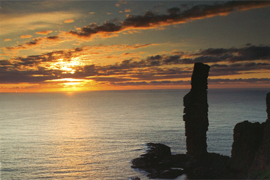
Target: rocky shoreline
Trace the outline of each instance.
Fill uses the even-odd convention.
[[[266,103],[268,118],[265,123],[253,123],[246,121],[241,122],[235,125],[233,139],[234,137],[231,153],[231,157],[207,152],[206,133],[209,125],[208,118],[207,87],[207,80],[210,67],[202,63],[195,63],[193,74],[191,80],[191,90],[184,98],[184,106],[185,106],[183,119],[185,122],[187,154],[180,154],[172,155],[169,147],[165,145],[157,143],[147,143],[148,148],[147,152],[139,157],[132,160],[132,168],[137,168],[145,171],[149,174],[147,176],[152,179],[158,178],[163,179],[174,179],[186,173],[188,179],[270,179],[270,94],[269,92],[266,96]]]

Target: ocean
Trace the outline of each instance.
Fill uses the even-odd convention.
[[[114,180],[123,180],[133,176],[137,176],[144,180],[148,179],[143,172],[131,168],[131,160],[138,157],[146,151],[146,143],[150,142],[166,144],[171,147],[172,153],[186,153],[184,121],[183,117],[183,97],[189,90],[131,90],[127,91],[102,91],[67,93],[0,93],[0,180],[55,179],[91,179]],[[263,122],[267,119],[265,98],[270,89],[208,89],[209,119],[209,128],[207,135],[208,151],[230,156],[233,139],[233,129],[236,123],[246,120],[253,122]]]

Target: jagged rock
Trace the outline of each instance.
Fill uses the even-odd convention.
[[[234,136],[233,134],[234,139],[232,147],[231,156],[231,168],[236,171],[239,172],[247,171],[251,165],[262,140],[263,134],[263,127],[264,125],[257,122],[253,123],[246,121],[239,123],[235,125],[234,132]]]
[[[132,160],[132,167],[135,168],[139,168],[144,169],[146,170],[150,168],[151,169],[157,167],[159,168],[163,166],[165,167],[169,164],[171,163],[171,154],[170,147],[167,146],[159,143],[155,144],[156,143],[147,143],[148,149],[146,154],[141,155],[141,157],[136,159]]]
[[[270,93],[268,93],[266,99],[267,110],[268,118],[265,123],[253,123],[246,121],[236,124],[234,131],[234,143],[233,141],[231,160],[230,167],[232,170],[236,170],[236,172],[242,172],[242,177],[247,178],[270,178],[270,121],[269,117],[270,101]]]
[[[219,154],[207,152],[206,135],[208,128],[208,114],[207,91],[207,80],[210,66],[200,63],[195,63],[191,83],[192,87],[189,93],[184,98],[184,114],[183,118],[185,122],[187,154],[183,154],[171,155],[170,147],[160,144],[148,143],[149,150],[138,158],[132,160],[132,167],[141,169],[149,173],[148,178],[158,178],[173,179],[183,174],[187,175],[188,179],[248,179],[252,178],[255,179],[270,178],[270,93],[268,93],[266,99],[268,119],[265,123],[251,123],[246,121],[236,124],[234,131],[234,141],[232,146],[231,157],[225,156]]]
[[[266,110],[267,114],[267,118],[270,119],[270,92],[269,92],[266,97],[266,105],[267,109]]]
[[[254,159],[251,166],[249,170],[249,174],[250,178],[262,178],[263,174],[265,174],[265,178],[269,178],[270,180],[270,119],[269,119],[264,123],[263,136],[260,145],[257,151],[256,152]],[[258,177],[254,177],[255,174]]]
[[[258,177],[250,177],[253,178],[263,178],[261,177],[264,173],[265,174],[265,178],[269,178],[270,180],[270,117],[269,119],[270,113],[270,93],[268,93],[266,97],[266,101],[268,118],[264,124],[263,135],[260,145],[255,155],[254,160],[251,167],[250,166],[250,171],[249,175],[251,176],[255,173],[253,172],[261,172],[256,174],[258,174]]]
[[[140,180],[140,178],[136,176],[132,177],[129,177],[128,180]]]
[[[210,67],[202,63],[195,63],[193,73],[191,80],[191,89],[189,93],[184,97],[184,114],[183,119],[185,122],[185,128],[186,142],[187,154],[197,157],[204,155],[207,153],[206,133],[208,129],[208,114],[207,91],[207,80],[209,72]]]
[[[149,149],[147,151],[147,156],[152,157],[150,158],[154,158],[160,161],[160,160],[167,159],[171,158],[171,152],[170,147],[163,144],[157,143],[147,143],[147,145]]]
[[[185,157],[183,157],[187,155],[180,156],[182,155],[178,155],[176,158],[172,155],[171,154],[170,147],[167,146],[159,143],[155,144],[156,143],[148,143],[147,145],[149,149],[148,149],[146,154],[141,155],[141,157],[132,160],[132,168],[138,168],[147,172],[148,172],[148,177],[151,178],[161,178],[172,179],[177,177],[183,174],[183,170],[181,169],[174,169],[171,167],[175,167],[175,161],[180,162],[177,160],[189,159]],[[182,163],[185,164],[185,162]]]

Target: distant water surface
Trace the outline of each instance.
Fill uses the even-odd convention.
[[[13,94],[5,93],[0,94],[0,147],[1,179],[100,179],[109,180],[126,179],[132,176],[139,176],[142,180],[146,178],[143,173],[130,168],[130,161],[145,152],[145,144],[149,142],[163,143],[171,147],[172,153],[186,153],[184,123],[182,119],[183,113],[183,97],[190,90],[144,90],[140,91],[110,91],[75,93],[71,94],[59,93]],[[209,130],[207,134],[208,151],[230,155],[233,138],[233,128],[235,124],[244,120],[263,122],[266,118],[266,105],[265,101],[266,93],[270,90],[262,89],[240,90],[220,90],[209,90],[208,94],[209,112]]]

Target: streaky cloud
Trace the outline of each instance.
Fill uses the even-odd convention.
[[[201,57],[212,57],[216,58],[216,61],[226,60],[232,62],[244,61],[251,60],[270,60],[270,46],[263,45],[257,46],[249,44],[242,48],[230,48],[226,49],[222,48],[210,48],[202,51],[192,55],[198,55]]]
[[[97,82],[122,83],[129,82],[141,84],[144,81],[148,83],[153,80],[152,85],[160,83],[170,83],[169,81],[175,80],[172,83],[182,78],[187,78],[191,76],[192,71],[192,67],[184,66],[198,62],[210,63],[211,69],[209,76],[211,78],[215,77],[253,73],[257,71],[269,71],[270,67],[269,46],[259,45],[261,46],[250,45],[239,48],[209,48],[196,53],[179,52],[178,54],[172,54],[168,55],[164,54],[153,55],[142,59],[133,58],[124,60],[118,63],[105,65],[91,64],[80,64],[74,68],[73,73],[68,73],[64,70],[56,67],[51,68],[52,65],[58,63],[60,58],[62,62],[69,62],[73,58],[86,53],[91,49],[101,49],[105,47],[98,46],[75,48],[68,50],[62,50],[46,53],[39,55],[35,55],[24,57],[18,57],[5,60],[0,60],[0,83],[18,83],[22,82],[35,83],[44,83],[49,80],[64,78],[87,79],[91,79]],[[151,44],[137,44],[133,45],[110,46],[106,47],[112,50],[122,50],[145,47]],[[34,41],[30,44],[39,43]],[[52,39],[57,38],[52,35]]]
[[[207,18],[220,15],[227,15],[235,11],[242,11],[256,8],[260,8],[270,6],[270,1],[228,1],[230,2],[221,3],[210,5],[196,5],[189,9],[182,12],[181,13],[180,8],[174,7],[167,10],[168,14],[158,14],[151,11],[147,11],[144,15],[129,15],[125,20],[121,22],[117,21],[108,21],[101,25],[96,25],[98,24],[93,23],[87,26],[84,26],[80,31],[76,31],[72,30],[67,33],[74,35],[78,37],[85,38],[89,38],[93,35],[108,33],[118,33],[130,29],[145,29],[154,28],[158,26],[167,26],[173,24],[186,23],[195,20],[200,19]]]

